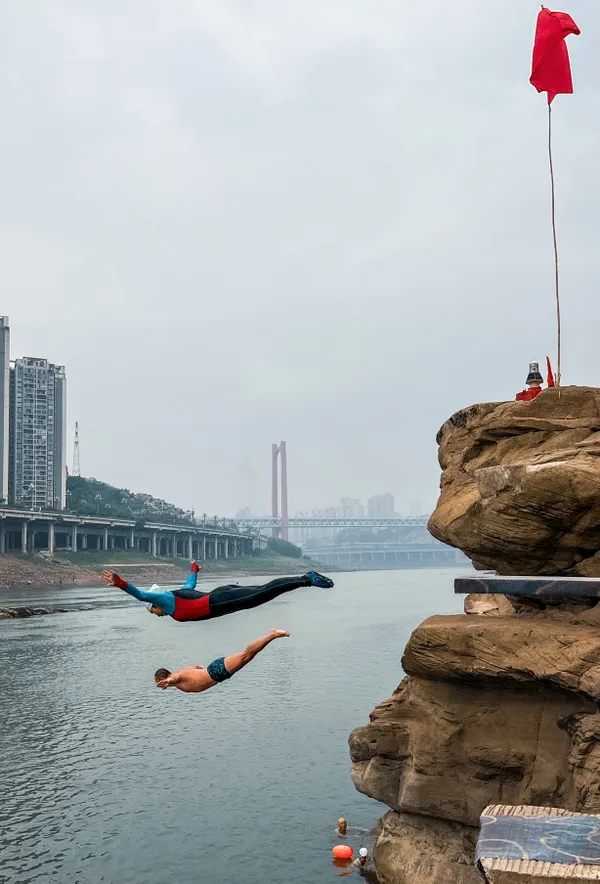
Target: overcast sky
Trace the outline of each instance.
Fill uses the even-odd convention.
[[[269,509],[270,443],[287,439],[291,513],[391,490],[401,512],[414,500],[431,509],[440,482],[434,433],[452,412],[476,401],[510,399],[523,387],[529,361],[555,355],[555,335],[545,99],[528,84],[537,3],[526,0],[410,0],[4,0],[1,34],[2,167],[0,205],[0,250],[5,312],[12,323],[12,356],[39,356],[66,365],[69,391],[69,459],[75,419],[80,423],[82,474],[164,497],[182,506],[229,515],[248,503],[259,513]],[[569,39],[576,94],[554,101],[555,152],[563,292],[563,383],[599,384],[600,238],[600,6],[587,0],[570,0],[567,6],[583,33]]]

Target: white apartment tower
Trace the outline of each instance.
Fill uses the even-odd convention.
[[[10,335],[9,320],[7,316],[0,316],[0,498],[2,503],[8,503],[9,471],[9,413],[10,391]]]
[[[44,359],[28,358],[16,359],[10,369],[10,402],[9,479],[8,498],[12,505],[35,509],[64,509],[66,501],[66,378],[64,366],[57,366]]]

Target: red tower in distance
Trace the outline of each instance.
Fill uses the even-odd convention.
[[[272,518],[279,518],[279,466],[281,475],[281,524],[280,535],[282,539],[288,540],[288,501],[287,478],[287,461],[286,442],[282,441],[279,445],[275,444],[272,445]],[[273,528],[273,536],[279,535],[279,529]],[[277,463],[280,456],[280,464]]]

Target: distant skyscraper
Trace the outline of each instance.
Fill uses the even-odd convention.
[[[9,500],[12,504],[29,508],[64,508],[66,495],[66,377],[64,367],[51,364],[46,359],[24,358],[15,360],[10,372],[10,431],[9,454]]]
[[[256,511],[259,505],[258,500],[259,496],[257,492],[258,485],[256,472],[248,456],[244,456],[240,461],[238,465],[238,498],[241,508],[247,508],[251,511]]]
[[[361,504],[360,499],[342,498],[340,502],[341,505],[340,518],[362,518],[364,515],[364,508]]]
[[[367,512],[369,518],[392,518],[395,514],[395,503],[394,496],[387,492],[386,494],[376,495],[370,498],[367,502]]]
[[[80,477],[80,458],[79,437],[78,422],[76,422],[75,425],[74,441],[73,456],[73,464],[72,475],[75,477]]]
[[[0,316],[0,497],[5,504],[8,500],[9,478],[9,418],[10,410],[9,406],[10,400],[10,337],[9,320],[7,316]]]

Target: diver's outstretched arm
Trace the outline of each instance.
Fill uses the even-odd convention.
[[[157,687],[164,690],[169,687],[177,685],[181,680],[181,675],[178,673],[173,673],[166,678],[161,680],[162,681],[157,682]]]
[[[121,589],[138,600],[158,606],[168,613],[174,612],[174,602],[172,592],[166,591],[142,590],[129,583],[114,572],[109,570],[102,571],[102,576],[110,586],[114,586]]]

